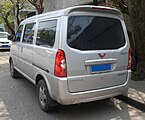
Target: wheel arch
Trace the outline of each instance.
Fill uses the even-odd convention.
[[[35,85],[37,86],[39,82],[39,81],[43,79],[45,82],[47,86],[50,96],[52,97],[52,94],[49,82],[45,76],[45,75],[42,74],[44,73],[38,73],[35,78]]]
[[[37,86],[38,84],[41,79],[45,79],[44,78],[41,74],[38,74],[36,77],[35,81],[36,83]]]

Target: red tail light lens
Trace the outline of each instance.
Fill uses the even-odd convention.
[[[60,77],[66,77],[67,76],[67,72],[65,71],[67,71],[66,66],[66,60],[64,51],[59,49],[57,52],[55,60],[55,65],[54,72],[55,76]]]
[[[131,48],[129,48],[128,53],[128,65],[127,69],[130,70],[131,68],[132,61]]]

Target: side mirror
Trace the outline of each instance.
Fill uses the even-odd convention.
[[[15,36],[13,35],[8,35],[8,40],[14,41],[15,40]]]

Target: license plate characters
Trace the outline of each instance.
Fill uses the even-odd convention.
[[[107,71],[111,70],[111,65],[109,64],[98,64],[100,65],[95,65],[91,66],[91,71],[92,73],[96,72]]]

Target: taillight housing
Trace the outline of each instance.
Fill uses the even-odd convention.
[[[65,54],[63,50],[59,49],[56,54],[55,62],[54,75],[58,77],[67,77],[67,68],[66,65],[67,67],[66,63],[66,59]]]
[[[129,48],[128,53],[128,65],[127,69],[130,70],[131,68],[132,63],[132,59],[131,48]]]

